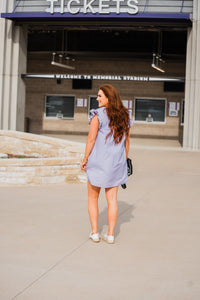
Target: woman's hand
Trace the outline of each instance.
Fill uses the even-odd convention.
[[[84,159],[82,163],[81,164],[81,170],[86,171],[87,162],[88,161]]]

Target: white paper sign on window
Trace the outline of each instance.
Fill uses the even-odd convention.
[[[79,98],[77,98],[76,101],[76,106],[79,107],[87,107],[87,99]]]
[[[124,106],[129,109],[132,109],[132,101],[130,100],[122,100]]]
[[[173,117],[177,117],[178,116],[178,112],[180,107],[179,103],[175,102],[169,102],[169,116]]]

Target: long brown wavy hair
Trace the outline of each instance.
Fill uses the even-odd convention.
[[[130,120],[128,110],[123,104],[118,92],[115,87],[109,84],[104,84],[106,85],[102,85],[99,89],[103,91],[104,95],[108,98],[108,103],[106,107],[107,114],[110,121],[109,124],[110,129],[111,129],[109,134],[107,135],[106,139],[106,141],[109,136],[113,135],[114,140],[115,144],[116,144],[120,143],[122,139],[125,134],[129,135],[129,124]]]

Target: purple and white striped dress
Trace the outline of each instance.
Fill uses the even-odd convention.
[[[109,136],[106,141],[106,137],[110,131],[109,122],[105,106],[97,109],[92,109],[90,112],[90,121],[96,114],[99,121],[99,127],[95,143],[93,148],[89,156],[87,165],[86,169],[87,177],[90,183],[95,186],[105,188],[119,186],[123,184],[128,182],[127,168],[126,154],[125,147],[125,135],[119,144],[115,144],[114,141],[113,136]]]

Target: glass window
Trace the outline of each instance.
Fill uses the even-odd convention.
[[[30,30],[28,34],[28,51],[52,51],[52,52],[56,51],[60,51],[60,50],[62,47],[62,42],[63,40],[62,35],[63,35],[62,31],[48,30],[49,31],[39,30]]]
[[[165,122],[165,116],[166,104],[166,100],[162,99],[146,99],[138,98],[140,99],[135,99],[135,121],[152,122]]]
[[[96,101],[97,97],[98,96],[90,96],[90,103],[89,110],[94,109],[100,108],[99,107],[97,99]]]
[[[86,79],[73,79],[72,82],[72,89],[92,89],[92,80]]]
[[[75,97],[73,96],[53,95],[48,95],[47,97],[46,95],[45,111],[47,119],[49,117],[51,117],[61,119],[66,118],[70,118],[70,119],[74,118],[74,111]]]

